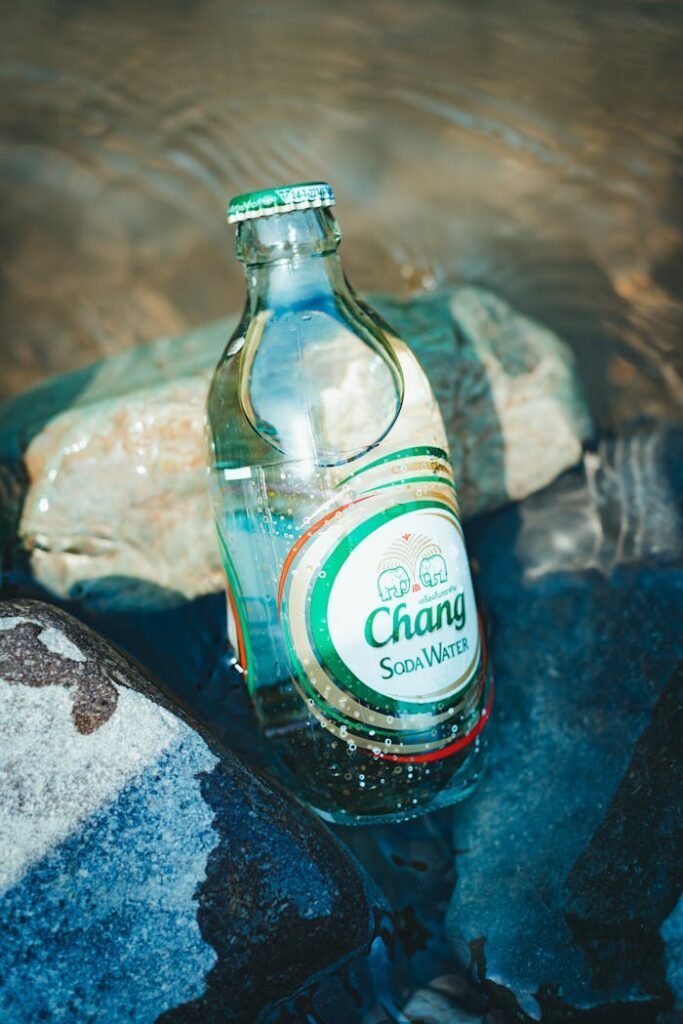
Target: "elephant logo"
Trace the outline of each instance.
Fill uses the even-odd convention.
[[[448,578],[448,574],[445,560],[439,552],[433,554],[424,556],[421,560],[419,566],[419,579],[423,586],[432,587],[440,583],[445,583]]]
[[[404,596],[410,590],[410,578],[405,568],[400,564],[393,567],[386,568],[379,572],[377,581],[379,594],[382,601],[386,601]]]
[[[419,591],[424,587],[433,587],[440,583],[446,582],[448,578],[447,566],[438,544],[423,534],[404,533],[390,544],[377,567],[377,584],[379,595],[382,601],[396,600],[405,596],[410,590]]]

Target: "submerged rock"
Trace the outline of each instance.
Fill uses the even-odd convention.
[[[378,903],[349,856],[310,813],[247,769],[237,758],[217,748],[151,686],[134,665],[69,615],[36,601],[0,602],[0,992],[0,1019],[5,1024],[108,1022],[257,1022],[271,1005],[293,996],[314,974],[320,999],[325,995],[320,973],[335,987],[332,1001],[341,1008],[354,970],[370,970],[365,955],[373,940]]]
[[[207,489],[205,465],[204,406],[209,379],[231,329],[228,321],[176,338],[143,347],[52,382],[5,405],[0,412],[0,468],[23,477],[27,486],[2,488],[12,499],[14,526],[5,508],[4,545],[9,550],[16,539],[29,556],[33,578],[60,599],[78,598],[95,586],[98,602],[134,607],[176,603],[220,590],[223,582]],[[465,287],[408,302],[376,299],[374,304],[413,346],[429,374],[443,410],[464,512],[468,515],[524,496],[548,484],[563,470],[577,462],[591,427],[570,351],[556,335],[513,311],[508,304],[482,289]],[[107,580],[119,581],[115,587],[99,586]]]
[[[589,456],[583,469],[567,475],[544,492],[471,526],[469,547],[481,567],[479,584],[493,627],[491,654],[496,673],[497,698],[489,734],[488,773],[475,798],[457,810],[454,832],[457,878],[448,919],[450,938],[464,969],[470,965],[483,990],[514,1020],[652,1022],[681,1003],[682,956],[680,898],[683,881],[683,771],[680,754],[683,731],[683,526],[680,499],[683,489],[683,435],[654,432],[606,443]]]

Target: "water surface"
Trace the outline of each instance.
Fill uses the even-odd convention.
[[[358,289],[407,295],[454,279],[486,283],[560,331],[573,345],[597,416],[606,425],[643,415],[678,416],[683,396],[681,267],[683,210],[681,186],[683,78],[680,74],[683,4],[667,2],[588,3],[577,0],[446,2],[225,3],[220,0],[148,4],[30,0],[18,7],[7,0],[0,51],[0,189],[2,360],[0,397],[17,392],[42,378],[236,310],[242,302],[241,276],[224,219],[225,198],[237,191],[300,179],[329,178],[338,192],[346,266]]]
[[[299,180],[327,178],[337,190],[345,265],[357,289],[407,297],[457,280],[487,285],[558,331],[571,345],[601,432],[620,431],[628,421],[680,419],[683,402],[683,75],[683,4],[661,0],[591,3],[586,0],[493,0],[475,3],[395,0],[239,4],[218,0],[83,3],[78,0],[4,0],[0,53],[0,400],[55,374],[237,311],[243,300],[242,278],[224,216],[226,199],[236,192]],[[657,429],[589,454],[583,468],[519,510],[524,589],[571,574],[617,578],[621,565],[679,558],[681,541],[674,497],[659,466],[663,444]],[[397,1006],[368,1017],[365,1024],[423,1018],[424,986],[433,982],[438,999],[449,1003],[439,1021],[460,1020],[456,1006],[484,1012],[454,964],[443,926],[462,857],[449,818],[423,819],[406,830],[358,831],[348,840],[382,884],[402,926],[411,965],[393,996]],[[209,616],[204,605],[185,612],[172,633],[183,647],[184,685],[215,689],[234,715],[240,699],[220,671],[201,673],[221,655],[222,606]],[[162,663],[168,620],[155,632],[130,615],[114,638],[134,650],[143,631],[159,672],[174,686],[173,665]]]

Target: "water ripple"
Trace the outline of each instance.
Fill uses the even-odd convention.
[[[240,305],[242,285],[223,218],[227,195],[284,180],[331,177],[337,189],[348,273],[361,289],[411,293],[456,279],[488,284],[565,335],[574,348],[598,421],[610,427],[642,414],[674,419],[681,411],[683,301],[680,268],[683,228],[680,45],[683,34],[683,12],[678,5],[539,0],[481,5],[344,0],[325,8],[308,0],[292,4],[227,5],[217,0],[149,6],[29,0],[5,19],[0,49],[0,221],[4,258],[0,288],[3,358],[0,399],[48,375],[224,314]]]

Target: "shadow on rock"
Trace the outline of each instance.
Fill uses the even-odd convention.
[[[458,958],[492,1000],[512,1020],[651,1023],[672,1008],[680,970],[680,940],[671,915],[681,891],[680,661],[683,655],[680,626],[683,616],[683,533],[679,507],[683,485],[683,433],[659,431],[598,448],[584,466],[523,503],[472,523],[467,540],[481,568],[479,583],[494,625],[490,654],[496,671],[497,703],[490,726],[488,772],[476,796],[460,808],[455,824],[455,844],[467,851],[457,861],[458,877],[447,920],[450,937]]]
[[[681,758],[681,738],[683,734],[683,666],[681,662],[659,697],[652,712],[651,721],[635,745],[632,760],[617,791],[590,842],[573,867],[566,881],[566,917],[575,939],[585,953],[596,988],[606,990],[613,987],[642,989],[643,993],[657,993],[666,1000],[668,993],[661,925],[677,904],[683,885],[683,815],[680,808],[683,789],[683,762]]]

